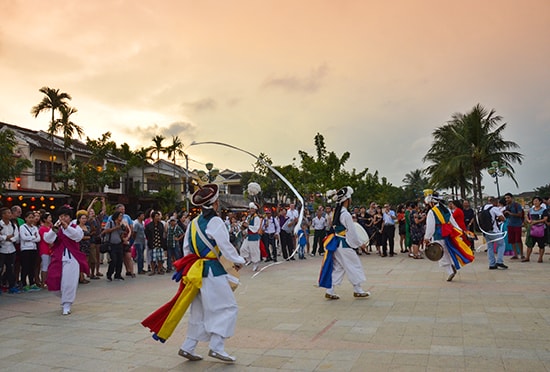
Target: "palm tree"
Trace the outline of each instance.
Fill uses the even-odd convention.
[[[466,192],[471,188],[468,179],[471,175],[468,171],[468,167],[461,163],[459,156],[463,153],[464,149],[463,144],[455,140],[457,136],[456,126],[448,124],[438,128],[433,132],[434,140],[432,146],[423,160],[433,163],[426,168],[425,172],[431,176],[430,184],[434,187],[440,189],[450,188],[454,190],[460,187],[460,193],[462,198],[466,198]]]
[[[50,134],[51,144],[50,160],[51,162],[50,171],[51,185],[51,189],[54,190],[53,168],[54,164],[53,151],[54,143],[53,141],[54,135],[57,130],[55,116],[55,111],[60,109],[60,107],[67,107],[68,105],[67,100],[71,100],[72,98],[68,93],[60,92],[59,89],[54,89],[47,87],[42,87],[39,91],[45,95],[40,103],[31,108],[31,114],[36,118],[41,112],[50,110],[52,115],[50,125],[48,132]]]
[[[157,166],[157,182],[159,183],[158,187],[160,190],[160,164],[159,162],[161,153],[166,153],[166,149],[162,144],[165,138],[163,135],[155,135],[152,140],[154,144],[154,146],[150,147],[150,154],[151,158],[156,152]]]
[[[141,185],[140,183],[141,190],[139,191],[144,191],[144,183],[145,177],[144,172],[145,168],[148,164],[148,162],[151,158],[149,154],[152,148],[146,148],[142,147],[139,149],[134,151],[128,165],[139,167],[141,168]]]
[[[153,137],[152,141],[154,144],[154,146],[150,147],[150,152],[151,158],[156,152],[157,156],[157,163],[160,159],[160,154],[166,152],[166,148],[162,145],[162,143],[165,139],[166,138],[162,135],[157,135]]]
[[[491,162],[496,161],[506,167],[505,175],[509,177],[517,184],[512,163],[521,164],[524,156],[520,153],[512,150],[519,149],[519,145],[512,141],[506,141],[503,137],[503,132],[506,127],[506,123],[500,124],[502,117],[495,114],[495,110],[488,111],[478,103],[471,111],[465,114],[457,113],[453,114],[451,120],[433,133],[434,141],[423,161],[430,161],[434,164],[426,169],[440,183],[447,177],[451,179],[461,187],[461,191],[468,187],[468,180],[471,180],[474,196],[474,204],[483,197],[481,183],[483,170],[491,167]]]
[[[81,127],[70,120],[70,116],[78,111],[76,108],[70,107],[67,105],[58,107],[61,114],[61,118],[57,119],[54,127],[50,128],[50,131],[54,133],[61,130],[63,134],[64,144],[64,159],[68,170],[68,149],[72,142],[72,137],[76,133],[80,139],[84,133]],[[67,188],[67,182],[66,180],[65,188]]]
[[[183,150],[184,145],[180,138],[177,136],[172,136],[172,141],[171,145],[167,146],[166,149],[167,156],[173,161],[174,167],[176,164],[176,157],[179,156],[184,156],[185,154]],[[175,176],[175,166],[174,168],[174,178]]]
[[[421,196],[421,191],[427,188],[429,184],[429,179],[425,176],[424,177],[425,171],[421,169],[416,169],[406,174],[402,181],[405,185],[405,189],[410,192],[415,200],[420,194]]]

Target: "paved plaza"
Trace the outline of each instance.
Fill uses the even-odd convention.
[[[550,371],[550,261],[547,255],[543,264],[534,261],[523,263],[506,259],[509,270],[489,270],[485,253],[477,253],[475,262],[462,269],[451,284],[445,281],[446,276],[433,261],[410,259],[406,254],[383,258],[374,254],[361,257],[367,276],[365,288],[372,292],[370,299],[353,299],[351,285],[346,281],[337,291],[342,299],[330,301],[324,298],[324,290],[315,286],[322,258],[310,257],[269,267],[253,279],[250,266],[242,270],[242,284],[236,291],[240,312],[235,336],[227,341],[226,350],[237,358],[237,363],[230,365],[209,357],[207,345],[201,342],[197,352],[205,357],[204,361],[190,362],[176,354],[186,331],[187,315],[165,345],[155,342],[140,321],[172,296],[177,288],[168,275],[148,277],[127,278],[124,282],[108,282],[104,279],[80,286],[71,316],[62,316],[58,297],[45,291],[15,295],[0,295],[0,370],[9,371],[339,371]]]

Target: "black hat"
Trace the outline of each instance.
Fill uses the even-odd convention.
[[[72,218],[73,216],[73,212],[72,208],[71,208],[67,206],[63,206],[59,208],[57,212],[58,216],[65,215],[67,215]]]
[[[215,184],[207,184],[203,186],[192,195],[192,202],[195,206],[199,206],[208,208],[218,199],[219,193],[219,187]]]

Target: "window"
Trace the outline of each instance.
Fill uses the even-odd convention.
[[[35,181],[51,182],[51,162],[46,160],[35,160]],[[53,163],[53,174],[62,171],[62,165],[59,163]]]

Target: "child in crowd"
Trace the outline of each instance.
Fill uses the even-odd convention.
[[[301,228],[298,232],[297,236],[298,238],[298,242],[299,246],[298,251],[299,259],[306,259],[305,254],[305,248],[307,245],[307,239],[308,235],[307,231],[309,227],[307,222],[303,222],[305,223],[302,223]]]

